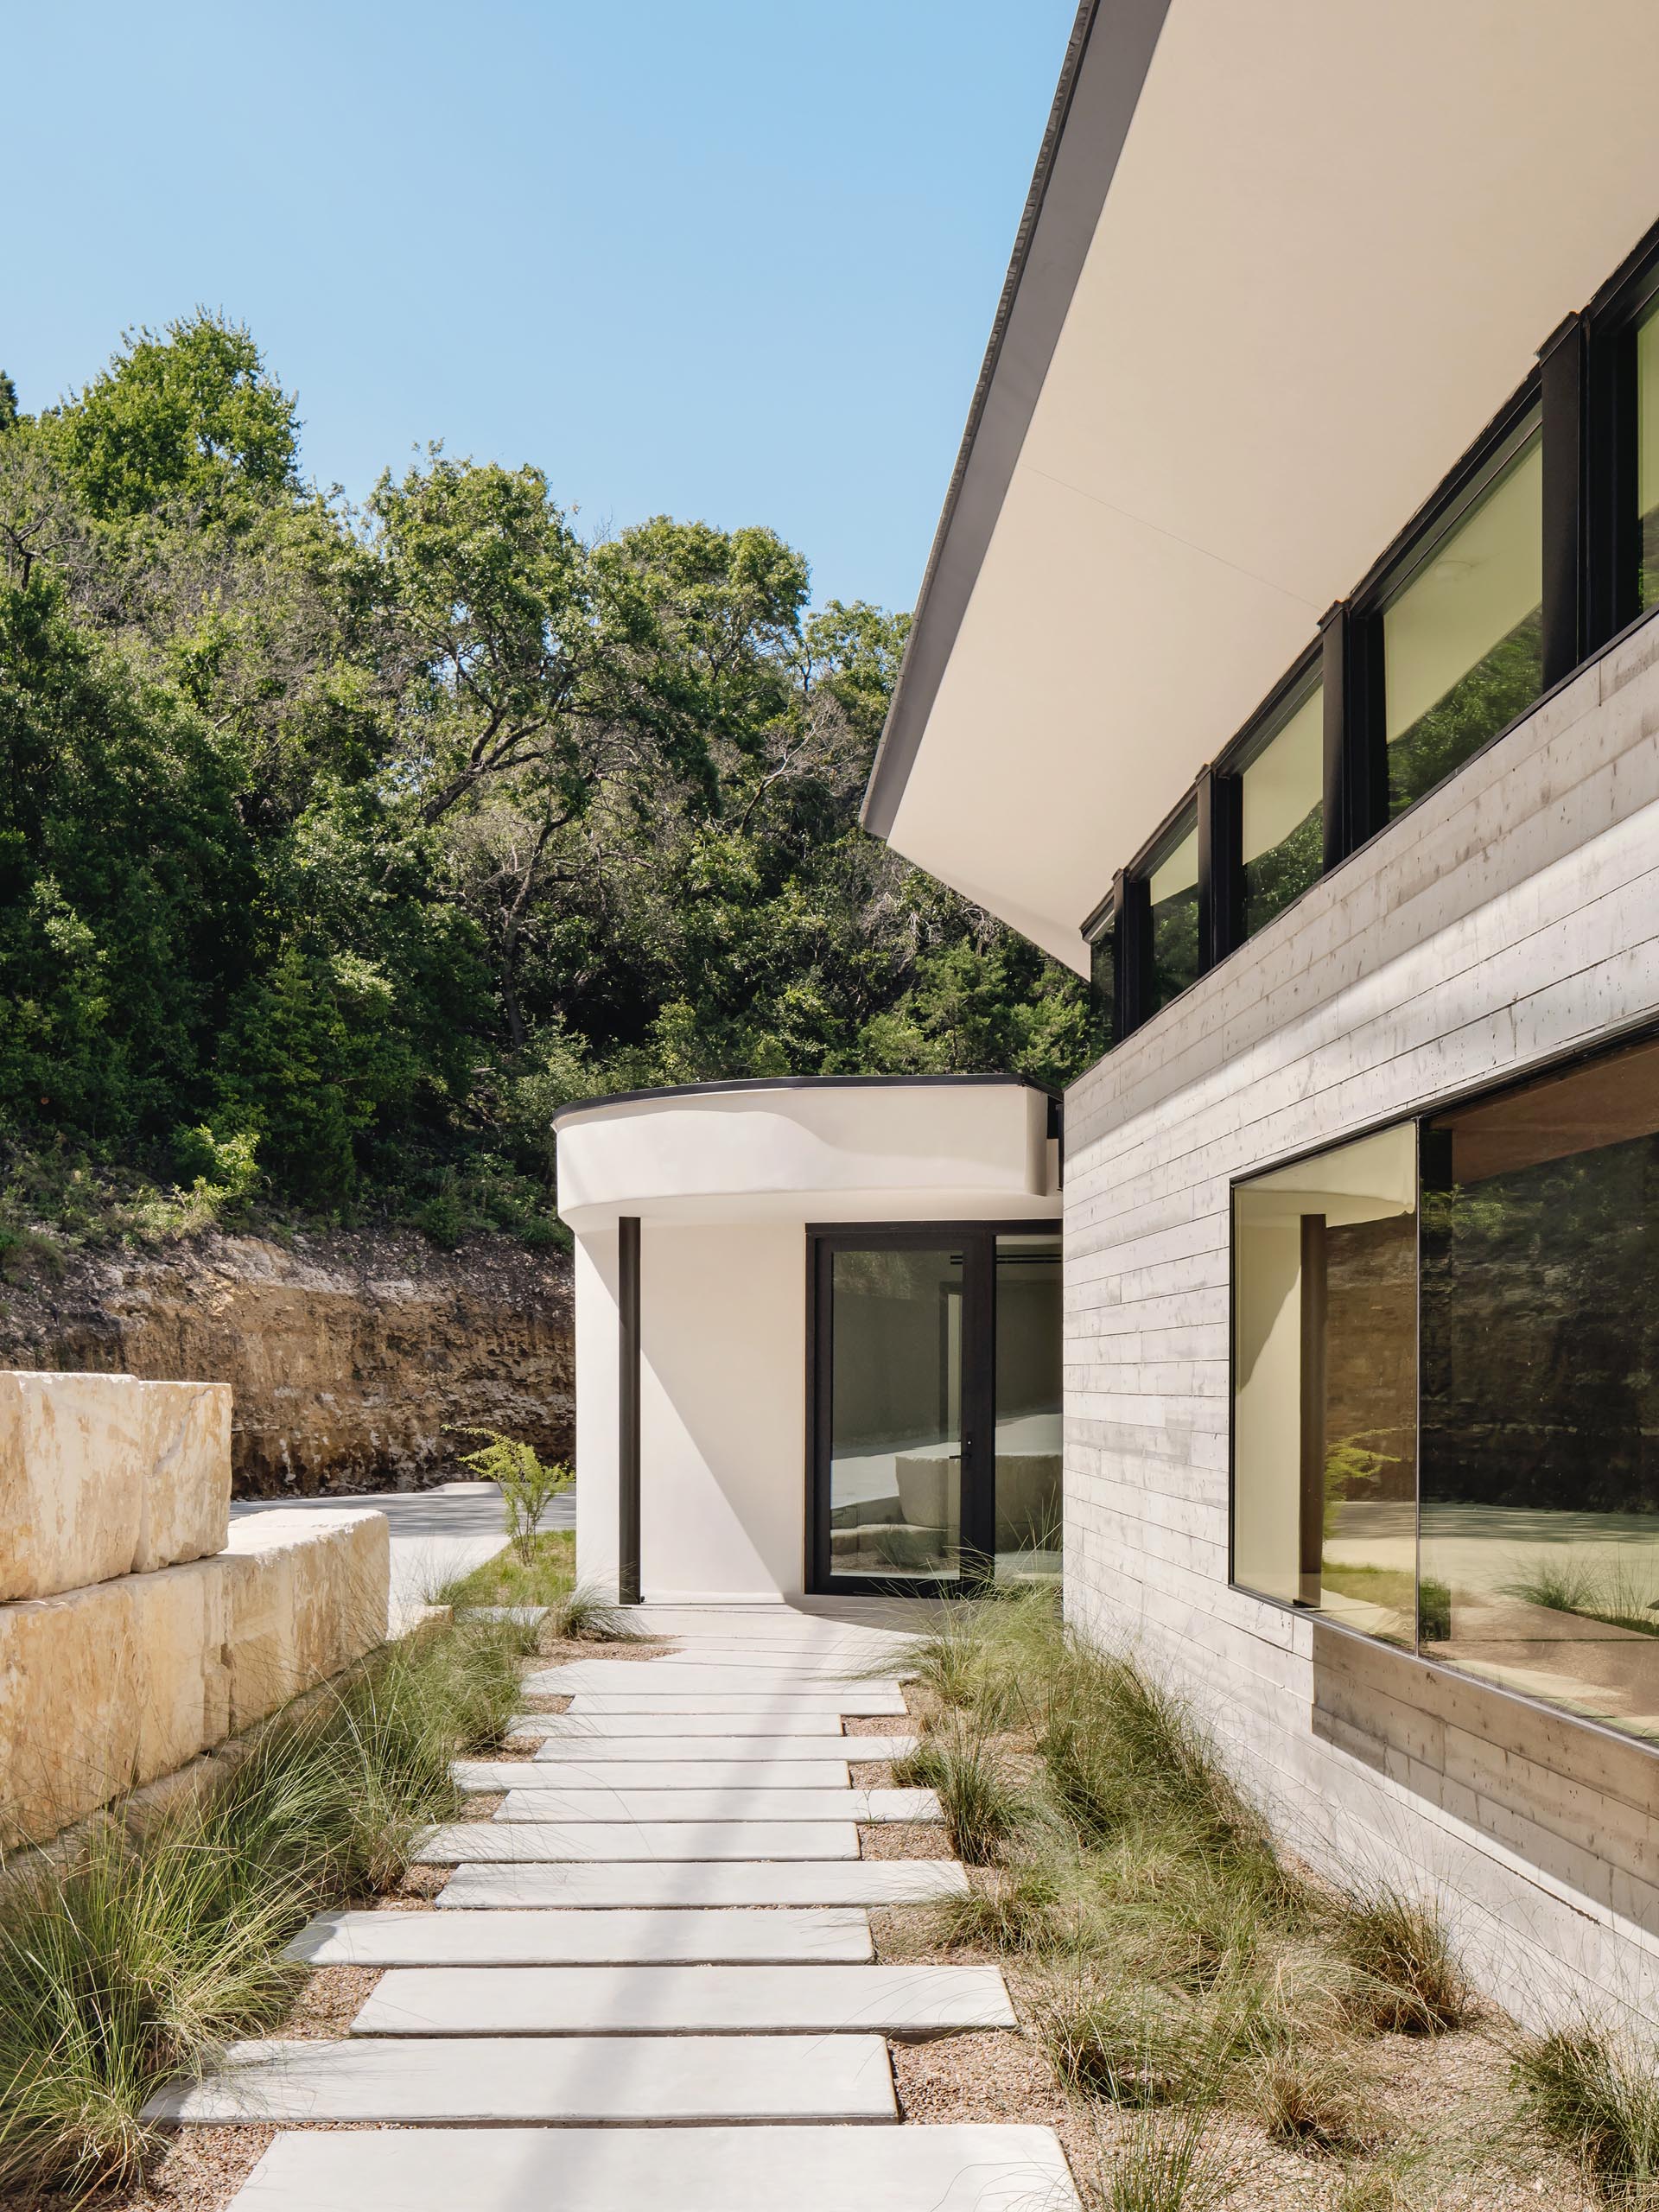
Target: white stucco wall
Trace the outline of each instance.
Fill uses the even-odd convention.
[[[617,1587],[619,1429],[618,1218],[640,1219],[640,1565],[643,1597],[774,1599],[802,1593],[806,1550],[806,1224],[835,1221],[1058,1220],[1058,1148],[1047,1136],[1048,1098],[1016,1082],[714,1090],[612,1102],[574,1115],[559,1128],[560,1211],[575,1235],[577,1573],[605,1592]]]
[[[1652,1856],[1659,1754],[1228,1587],[1230,1181],[1659,1015],[1659,623],[1649,623],[1580,675],[1073,1085],[1066,1101],[1066,1591],[1071,1616],[1103,1640],[1131,1639],[1186,1691],[1242,1777],[1300,1847],[1336,1869],[1440,1885],[1471,1967],[1506,2003],[1535,2017],[1566,2000],[1630,2005],[1659,2019],[1659,1867]]]

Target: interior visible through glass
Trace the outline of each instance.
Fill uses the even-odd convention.
[[[1416,1199],[1415,1128],[1408,1124],[1258,1178],[1235,1192],[1235,1283],[1233,1580],[1255,1592],[1315,1611],[1390,1642],[1411,1643],[1415,1631]]]
[[[1659,1736],[1659,1042],[1649,1042],[1442,1117],[1425,1128],[1422,1261],[1421,1537],[1425,1646],[1431,1655],[1517,1690],[1644,1736]]]
[[[1245,934],[1254,935],[1318,879],[1324,865],[1324,694],[1317,682],[1245,766],[1241,778]]]
[[[995,1241],[995,1560],[996,1579],[1002,1580],[1059,1574],[1061,1567],[1062,1471],[1062,1370],[1061,1243],[1058,1236],[1001,1236]]]
[[[1435,786],[1536,699],[1542,689],[1542,453],[1536,434],[1503,468],[1462,522],[1442,540],[1382,615],[1384,679],[1390,811],[1395,813]]]
[[[1637,510],[1638,519],[1637,607],[1643,611],[1659,602],[1659,308],[1655,308],[1639,326],[1635,337],[1637,402]]]
[[[889,1580],[958,1575],[961,1548],[963,1255],[959,1249],[875,1249],[836,1250],[832,1256],[830,1571]]]
[[[1189,808],[1186,822],[1166,857],[1152,871],[1149,880],[1152,940],[1152,989],[1150,1011],[1155,1011],[1178,995],[1197,979],[1199,965],[1198,897],[1198,874],[1196,814]]]
[[[1114,924],[1109,922],[1090,944],[1090,1013],[1098,1051],[1109,1051],[1116,1041],[1116,934]]]

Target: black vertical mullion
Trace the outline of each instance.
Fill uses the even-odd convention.
[[[1200,771],[1196,787],[1198,885],[1199,968],[1204,973],[1224,959],[1243,940],[1242,779],[1208,766]]]
[[[1586,342],[1584,376],[1584,554],[1586,567],[1586,652],[1594,652],[1618,634],[1640,611],[1636,350],[1634,324],[1628,321],[1606,325],[1592,321]]]
[[[1567,677],[1585,657],[1589,636],[1589,575],[1586,493],[1588,476],[1586,445],[1588,390],[1586,318],[1574,314],[1561,324],[1540,352],[1542,483],[1542,674],[1545,689]]]
[[[1389,812],[1380,614],[1362,613],[1345,601],[1332,608],[1320,624],[1325,764],[1324,866],[1327,871],[1357,850],[1385,824]]]
[[[964,1582],[988,1581],[994,1569],[995,1452],[995,1236],[991,1230],[974,1230],[963,1239],[963,1316],[962,1335],[962,1573]]]
[[[621,1217],[619,1220],[618,1303],[619,1327],[618,1522],[618,1598],[622,1605],[638,1605],[641,1599],[640,1263],[641,1248],[639,1217]]]
[[[1145,1020],[1150,1002],[1153,976],[1150,891],[1147,880],[1120,870],[1115,880],[1114,899],[1116,912],[1115,987],[1116,996],[1116,1041],[1121,1042]]]

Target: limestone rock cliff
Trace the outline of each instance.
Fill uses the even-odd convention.
[[[281,1243],[260,1236],[214,1234],[148,1250],[78,1255],[61,1275],[0,1283],[0,1367],[130,1373],[143,1378],[228,1382],[233,1389],[232,1463],[236,1494],[267,1497],[415,1486],[444,1478],[470,1441],[452,1433],[460,1425],[491,1426],[531,1440],[544,1453],[568,1458],[573,1444],[574,1378],[569,1256],[556,1247],[532,1251],[503,1239],[478,1239],[445,1254],[413,1232],[380,1230],[296,1234]]]

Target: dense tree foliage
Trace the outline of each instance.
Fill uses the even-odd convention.
[[[372,1202],[413,1212],[446,1241],[480,1219],[543,1232],[552,1109],[570,1096],[650,1083],[778,1072],[1010,1069],[1063,1081],[1090,1056],[1080,983],[858,831],[855,816],[908,624],[865,604],[810,608],[807,565],[772,532],[657,519],[609,537],[585,537],[537,469],[455,461],[436,447],[356,509],[302,482],[296,410],[245,331],[205,314],[129,338],[82,392],[32,418],[0,378],[0,1127],[12,1157],[156,1175],[338,1214]]]

